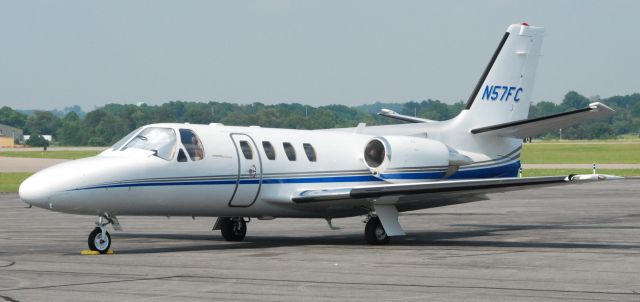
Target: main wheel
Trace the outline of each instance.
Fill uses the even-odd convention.
[[[221,220],[221,226],[220,224],[221,233],[223,237],[226,241],[242,241],[246,235],[247,229],[245,221],[241,218],[235,218],[227,217]]]
[[[365,227],[365,237],[368,243],[374,245],[383,245],[388,243],[391,238],[387,235],[381,222],[378,217],[372,217],[367,223]]]
[[[105,254],[109,250],[111,243],[111,238],[109,233],[105,231],[105,237],[102,236],[102,230],[97,226],[90,234],[88,238],[88,243],[89,249],[93,251],[97,251],[102,254]]]

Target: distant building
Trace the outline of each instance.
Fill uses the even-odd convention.
[[[22,138],[23,136],[23,130],[9,126],[0,123],[0,147],[14,147],[16,144],[16,138],[19,143],[23,142]]]

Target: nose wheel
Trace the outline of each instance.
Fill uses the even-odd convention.
[[[107,225],[111,224],[115,230],[123,230],[119,223],[116,217],[106,214],[99,217],[96,223],[97,227],[89,234],[88,241],[88,246],[91,251],[96,251],[102,254],[108,253],[111,245],[111,237],[107,230]]]
[[[99,252],[101,254],[106,254],[109,249],[111,245],[111,239],[110,235],[105,228],[97,227],[89,234],[88,241],[88,245],[90,250]]]

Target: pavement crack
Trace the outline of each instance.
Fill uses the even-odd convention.
[[[579,290],[546,289],[532,288],[506,287],[484,286],[469,286],[447,285],[421,284],[410,284],[367,282],[348,282],[326,281],[299,280],[289,279],[249,278],[251,277],[227,277],[201,276],[179,275],[180,276],[167,277],[167,279],[176,278],[199,278],[206,279],[229,280],[254,281],[271,282],[287,282],[297,284],[302,284],[306,283],[313,284],[330,284],[347,285],[380,286],[402,287],[411,288],[436,288],[459,289],[483,289],[503,291],[545,292],[554,293],[569,293],[592,294],[625,295],[630,295],[637,296],[637,294],[633,292],[609,291]]]
[[[0,265],[0,268],[6,268],[12,266],[17,262],[14,261],[7,261],[7,264],[5,265]]]
[[[485,256],[500,255],[516,253],[521,253],[521,251],[506,251],[504,252],[499,252],[479,253],[475,254],[459,255],[452,255],[434,256],[426,257],[429,259],[440,259],[453,258],[468,257]]]
[[[110,273],[95,273],[91,272],[71,271],[46,270],[21,269],[12,269],[11,272],[22,272],[42,274],[43,273],[59,274],[80,275],[96,276],[107,277],[138,277],[147,276],[147,274],[132,274]]]
[[[9,302],[18,302],[20,301],[7,296],[4,296],[0,295],[0,299],[2,299]]]
[[[155,280],[172,279],[178,276],[166,276],[164,277],[151,277],[147,278],[125,279],[121,280],[99,281],[93,282],[73,283],[56,285],[42,286],[30,287],[26,287],[7,289],[0,289],[0,292],[5,292],[23,290],[46,289],[58,288],[67,287],[88,285],[107,284],[119,283],[124,282],[131,282],[142,281]],[[5,296],[0,296],[1,297]]]

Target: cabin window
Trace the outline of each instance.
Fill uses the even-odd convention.
[[[251,147],[247,141],[241,140],[240,143],[241,150],[246,160],[247,159],[253,159],[253,152]]]
[[[295,161],[296,159],[296,153],[294,147],[290,144],[292,143],[284,142],[283,145],[287,158],[291,161]]]
[[[188,154],[192,161],[196,161],[204,159],[204,149],[202,144],[200,140],[196,134],[192,130],[186,129],[179,129],[181,140],[181,142],[184,146]]]
[[[137,128],[118,141],[112,146],[112,150],[115,151],[119,149],[121,147],[133,137],[141,128]]]
[[[270,142],[266,141],[263,141],[262,143],[265,153],[266,157],[270,160],[275,160],[276,157],[275,150]]]
[[[312,145],[307,143],[303,143],[303,148],[309,161],[312,162],[316,162],[316,153]]]
[[[125,146],[122,150],[129,148],[133,148],[145,150],[153,151],[155,156],[157,156],[166,160],[170,160],[174,155],[176,144],[176,135],[174,130],[169,128],[149,127],[143,130],[138,134],[128,143]]]

